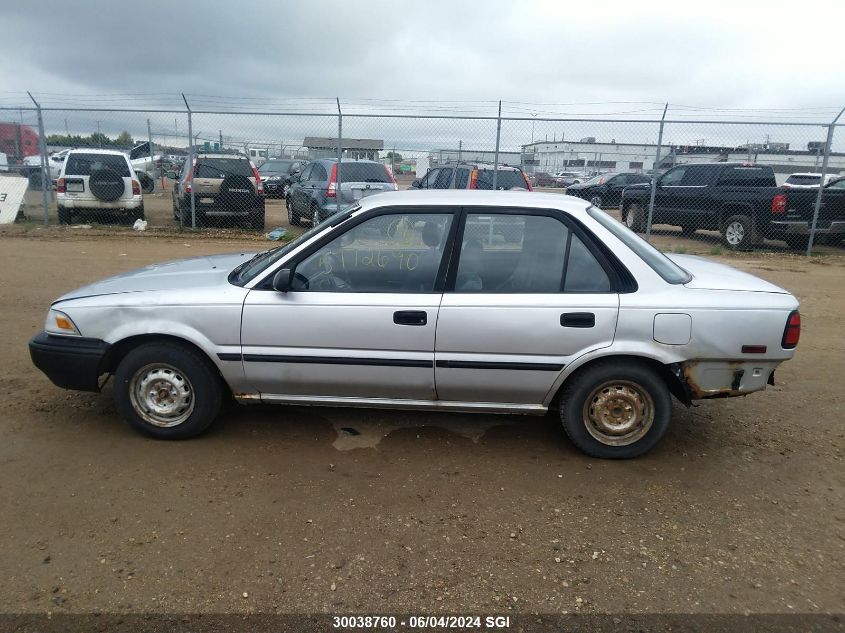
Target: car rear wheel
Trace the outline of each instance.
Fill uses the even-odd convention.
[[[630,229],[637,232],[643,232],[645,229],[645,218],[644,211],[641,205],[637,203],[632,203],[626,207],[623,219],[626,226]]]
[[[664,381],[649,366],[635,361],[617,362],[605,361],[589,366],[568,381],[561,396],[560,413],[564,430],[573,443],[582,451],[594,457],[613,459],[624,459],[640,456],[655,446],[666,433],[671,417],[671,397]]]
[[[746,215],[734,215],[726,219],[723,224],[722,231],[722,235],[723,241],[727,247],[733,250],[750,250],[757,241],[756,231],[752,219]]]
[[[219,378],[209,361],[187,346],[169,343],[147,343],[132,350],[122,359],[115,373],[114,397],[117,408],[133,428],[142,433],[161,439],[184,439],[198,435],[210,425],[218,414],[221,403],[221,387]]]

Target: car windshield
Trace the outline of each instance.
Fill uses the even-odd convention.
[[[96,171],[106,169],[115,172],[122,177],[130,177],[129,166],[125,155],[91,153],[74,153],[69,155],[65,169],[65,176],[89,176]]]
[[[669,284],[683,284],[689,282],[692,278],[690,274],[672,261],[662,253],[625,226],[611,217],[606,213],[592,206],[587,209],[587,213],[627,246]]]
[[[229,281],[237,285],[244,285],[256,277],[283,257],[310,239],[318,233],[328,229],[344,221],[354,213],[360,210],[360,206],[357,205],[350,209],[333,215],[326,221],[310,229],[288,243],[282,246],[257,253],[251,259],[235,268],[230,275]]]
[[[268,174],[288,174],[290,167],[294,161],[281,161],[273,160],[264,162],[259,168],[259,173],[263,175]]]
[[[366,182],[387,183],[392,182],[385,166],[377,163],[348,163],[344,161],[341,164],[341,172],[342,182],[346,183],[353,182]]]
[[[802,185],[818,185],[821,179],[821,175],[790,175],[785,182],[785,184]]]
[[[588,185],[594,185],[603,184],[608,178],[612,176],[612,174],[601,174],[592,177],[588,180],[582,183]]]

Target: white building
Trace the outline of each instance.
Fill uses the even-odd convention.
[[[652,169],[656,156],[657,146],[652,144],[609,143],[589,141],[539,141],[522,146],[522,167],[530,173],[539,172],[576,171],[589,173],[619,171],[643,172]],[[768,145],[754,145],[746,147],[676,146],[663,146],[661,153],[662,157],[659,168],[665,170],[676,164],[722,161],[749,161],[772,166],[780,184],[790,174],[796,172],[817,172],[821,170],[822,157],[817,151],[788,149],[788,144],[775,143]],[[845,153],[832,153],[829,159],[828,172],[836,174],[845,173]]]

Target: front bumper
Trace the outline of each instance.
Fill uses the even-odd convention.
[[[771,226],[774,233],[781,235],[809,235],[810,229],[810,223],[803,221],[772,221]],[[829,235],[845,235],[845,221],[831,221],[828,227],[816,229],[816,234]]]
[[[110,347],[105,341],[91,338],[57,336],[41,331],[32,338],[29,343],[30,356],[35,366],[43,372],[56,386],[68,389],[86,391],[100,391],[99,378],[104,359]]]

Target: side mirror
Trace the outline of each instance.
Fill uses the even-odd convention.
[[[272,282],[273,289],[279,292],[288,292],[292,284],[294,270],[290,268],[281,268],[274,276]]]
[[[421,187],[421,179],[414,179],[411,184],[411,188],[417,188],[417,189]]]

